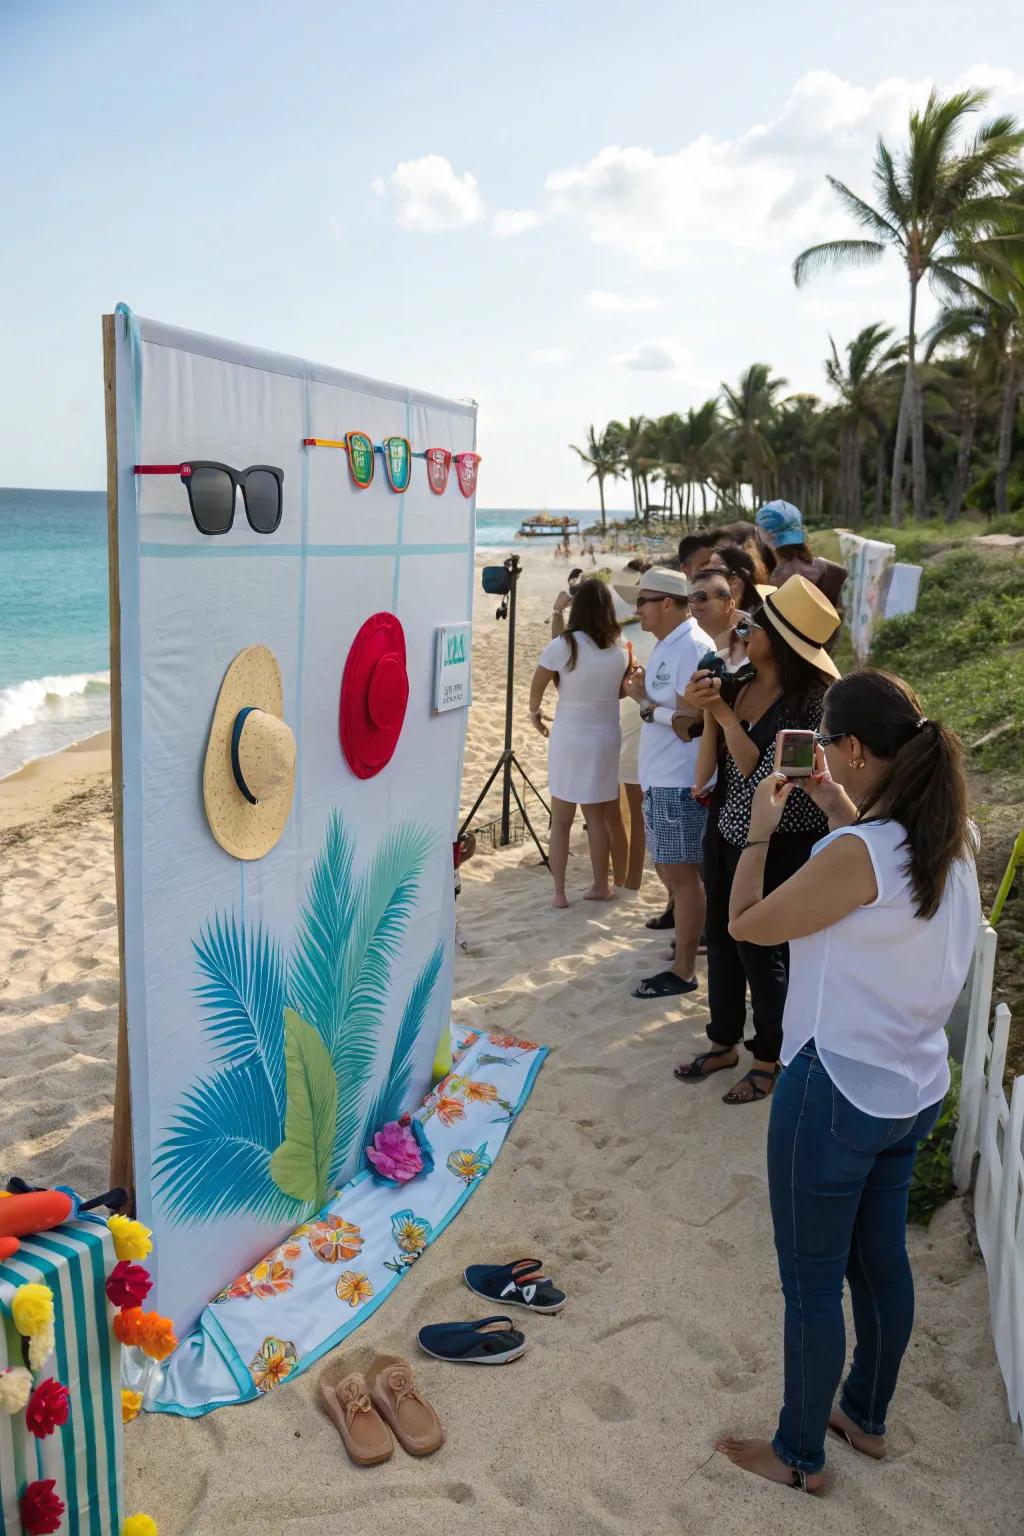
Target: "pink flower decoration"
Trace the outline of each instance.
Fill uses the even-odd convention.
[[[26,1409],[26,1421],[28,1429],[38,1438],[45,1438],[67,1422],[69,1407],[69,1396],[67,1388],[53,1378],[49,1378],[38,1385],[32,1394]]]
[[[140,1307],[152,1288],[152,1280],[148,1271],[142,1266],[123,1259],[116,1264],[106,1283],[106,1294],[111,1304],[120,1309]]]
[[[27,1536],[46,1536],[58,1530],[65,1510],[65,1504],[55,1492],[55,1480],[48,1479],[30,1483],[20,1501],[20,1516],[23,1529]]]
[[[410,1180],[422,1171],[423,1163],[419,1147],[415,1137],[410,1130],[397,1122],[391,1122],[375,1133],[372,1146],[366,1148],[367,1159],[381,1176],[401,1183]]]

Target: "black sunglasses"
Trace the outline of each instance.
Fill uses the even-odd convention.
[[[659,595],[637,596],[635,603],[637,608],[649,603],[664,601],[670,594],[661,594]]]
[[[848,736],[850,733],[842,732],[828,734],[818,734],[817,737],[818,744],[823,748],[831,746]]]
[[[135,465],[135,474],[178,474],[188,493],[190,508],[197,529],[204,535],[215,536],[229,532],[233,524],[237,490],[241,489],[246,518],[255,533],[266,535],[275,532],[281,522],[283,497],[283,470],[267,465],[252,465],[240,471],[220,462],[193,460],[179,465]]]
[[[761,630],[763,627],[749,617],[741,620],[734,625],[734,632],[740,639],[748,639],[753,632]]]

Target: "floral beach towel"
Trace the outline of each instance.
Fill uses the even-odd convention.
[[[147,1410],[197,1417],[221,1406],[249,1401],[288,1382],[333,1349],[376,1310],[452,1220],[488,1172],[514,1120],[526,1102],[548,1049],[503,1033],[480,1034],[453,1027],[453,1069],[415,1113],[433,1147],[434,1170],[398,1186],[386,1184],[367,1170],[357,1176],[317,1213],[212,1301],[173,1356],[161,1368],[131,1360],[135,1351],[125,1351],[125,1384],[144,1391]]]

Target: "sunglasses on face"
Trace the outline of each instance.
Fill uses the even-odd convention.
[[[734,627],[734,633],[740,638],[746,640],[755,632],[764,628],[751,619],[747,618],[738,622]]]
[[[177,474],[187,489],[191,513],[198,532],[213,537],[229,532],[233,525],[237,493],[240,488],[247,521],[255,533],[266,535],[276,532],[282,517],[283,471],[278,467],[254,464],[240,471],[220,462],[194,460],[176,465],[135,465],[135,475]]]
[[[726,601],[731,597],[731,593],[727,588],[723,590],[690,590],[690,602],[700,604],[712,601]]]
[[[818,734],[817,739],[819,745],[823,748],[831,746],[845,738],[850,733],[842,732],[829,734]]]
[[[636,598],[636,607],[639,608],[646,604],[653,603],[662,602],[666,600],[666,595],[641,595]]]

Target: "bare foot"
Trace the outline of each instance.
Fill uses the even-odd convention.
[[[856,1450],[874,1459],[881,1460],[885,1459],[887,1454],[886,1436],[869,1434],[860,1429],[841,1409],[835,1408],[829,1420],[829,1426]]]
[[[615,890],[607,886],[600,888],[593,886],[583,894],[583,900],[598,901],[609,901],[615,899]]]
[[[789,1486],[794,1486],[795,1471],[779,1459],[769,1441],[761,1439],[746,1439],[730,1436],[716,1442],[716,1450],[723,1454],[736,1466],[769,1480]],[[806,1492],[816,1492],[824,1485],[825,1479],[824,1473],[806,1474],[805,1481]]]
[[[569,906],[569,901],[565,895],[556,893],[552,900],[551,905],[553,909],[567,909]]]

